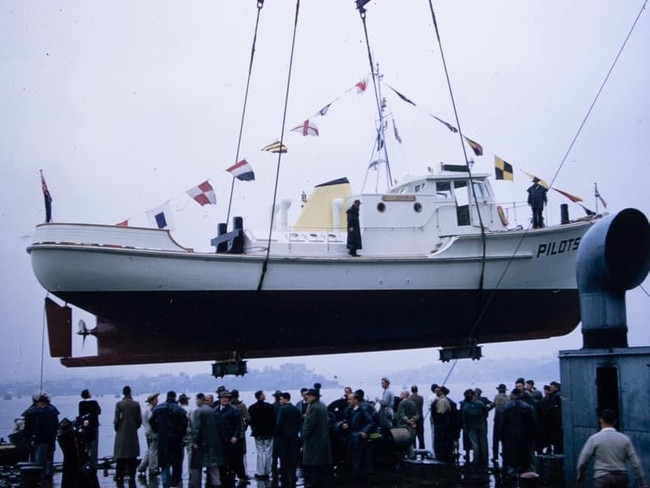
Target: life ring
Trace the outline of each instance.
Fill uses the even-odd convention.
[[[500,219],[503,226],[506,227],[510,224],[505,213],[502,206],[498,204],[497,208],[498,214]]]

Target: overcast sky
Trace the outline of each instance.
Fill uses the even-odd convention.
[[[226,214],[230,177],[224,170],[234,162],[256,12],[255,0],[178,2],[144,1],[3,0],[0,4],[0,270],[5,283],[0,289],[0,377],[37,377],[40,365],[44,291],[34,277],[27,252],[34,226],[45,219],[38,170],[43,169],[53,198],[54,221],[114,224],[128,218],[143,224],[146,211],[168,201],[174,210],[176,240],[198,250],[210,250],[209,241]],[[551,180],[642,5],[642,1],[473,1],[434,2],[463,133],[482,144],[486,155],[476,159],[475,171],[492,173],[494,154],[515,166],[515,182],[494,182],[498,199],[506,205],[524,201],[529,180],[519,168]],[[286,126],[288,130],[336,99],[326,117],[315,119],[322,136],[305,138],[290,132],[284,138],[290,152],[283,157],[278,196],[294,200],[289,219],[296,218],[300,193],[328,179],[347,176],[357,192],[361,189],[374,140],[374,107],[371,92],[360,95],[348,90],[370,73],[362,25],[352,0],[302,0]],[[385,95],[404,144],[390,137],[393,177],[422,172],[441,161],[462,162],[459,139],[425,113],[429,112],[455,124],[427,0],[378,0],[368,3],[367,24],[374,55],[388,83],[418,104],[414,108],[386,91]],[[596,181],[611,213],[630,206],[650,214],[647,183],[650,130],[650,19],[645,11],[554,186],[583,197],[587,206],[594,209],[593,186]],[[233,209],[262,234],[272,196],[276,157],[258,150],[280,136],[295,4],[288,0],[266,0],[262,13],[241,155],[255,168],[256,182],[237,184]],[[386,363],[417,366],[431,362],[438,352],[426,351],[304,358],[305,362],[332,375],[341,373],[353,361],[379,373]],[[545,341],[485,346],[484,353],[491,356],[538,357],[582,346],[579,328],[568,336]],[[627,294],[631,345],[650,345],[650,298],[639,288]],[[213,183],[220,203],[215,207],[198,207],[183,192],[207,179]],[[208,362],[192,366],[114,368],[117,372],[208,371]],[[547,218],[557,224],[562,197],[550,191]],[[46,376],[66,374],[57,361],[46,359]],[[517,211],[516,222],[526,225],[530,214],[524,206]],[[255,360],[250,366],[276,364],[278,360]],[[577,218],[583,210],[572,204],[571,213]]]

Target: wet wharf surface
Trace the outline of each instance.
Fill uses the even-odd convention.
[[[406,488],[425,487],[454,488],[547,487],[560,488],[564,487],[563,476],[563,460],[561,456],[541,456],[538,460],[538,478],[507,481],[498,465],[491,466],[488,470],[476,471],[469,465],[449,466],[430,459],[416,460],[404,460],[391,470],[381,470],[370,476],[363,486],[385,488],[394,487]],[[0,488],[9,487],[59,487],[61,482],[61,474],[57,471],[51,484],[26,483],[24,479],[22,483],[16,468],[12,470],[5,468],[0,474]],[[97,472],[100,488],[129,487],[128,480],[119,485],[114,479],[115,472],[114,466],[106,460]],[[270,480],[258,480],[254,478],[253,473],[249,473],[250,479],[246,484],[240,482],[239,487],[262,488],[273,488],[279,486]],[[150,478],[138,477],[135,484],[139,488],[158,488],[162,486],[160,476]],[[348,478],[333,476],[328,486],[333,488],[362,486],[351,483]],[[187,471],[183,472],[182,487],[188,487]],[[297,486],[305,486],[299,469]]]

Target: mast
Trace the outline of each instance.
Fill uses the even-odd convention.
[[[375,185],[374,191],[379,193],[380,171],[383,171],[386,179],[386,189],[390,188],[393,182],[392,178],[385,134],[387,124],[386,109],[387,106],[386,101],[382,94],[381,80],[384,78],[379,69],[379,64],[377,64],[372,73],[375,96],[378,115],[376,122],[376,135],[372,150],[369,164],[367,168],[362,188],[365,189],[368,178],[372,171],[376,172]]]

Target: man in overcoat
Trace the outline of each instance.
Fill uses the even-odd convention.
[[[280,480],[283,487],[285,486],[293,488],[296,484],[296,469],[299,447],[299,436],[303,420],[300,409],[291,403],[291,395],[287,392],[282,392],[279,397],[279,401],[280,405],[277,412],[274,431],[273,446],[274,453],[276,452],[280,462]]]
[[[361,237],[359,216],[360,200],[354,200],[353,204],[346,210],[347,220],[347,248],[351,256],[358,257],[357,250],[362,249],[362,242]]]
[[[533,216],[532,220],[533,228],[535,229],[544,227],[543,214],[544,205],[547,203],[547,189],[540,184],[540,179],[536,177],[533,178],[533,184],[528,189],[528,203],[531,207]]]
[[[193,412],[191,425],[192,449],[189,484],[190,488],[201,488],[202,468],[207,470],[207,481],[213,486],[220,486],[219,465],[223,465],[223,452],[212,407],[206,402],[204,393],[198,393],[196,397],[196,408]]]
[[[234,406],[230,405],[231,395],[226,389],[219,392],[219,404],[215,406],[213,411],[218,433],[218,438],[221,443],[223,454],[223,463],[219,467],[221,481],[224,488],[230,488],[235,486],[235,473],[234,469],[235,455],[235,446],[239,438],[241,429],[241,417],[239,412]]]
[[[173,486],[179,486],[182,476],[182,468],[184,443],[183,442],[187,429],[188,420],[186,411],[176,402],[176,395],[175,391],[168,391],[166,401],[158,405],[153,409],[150,421],[151,427],[158,437],[158,464],[161,470],[161,479],[163,488],[169,488]]]
[[[327,408],[320,400],[320,391],[315,389],[309,389],[305,395],[309,404],[303,424],[303,444],[302,463],[306,484],[315,488],[327,486],[328,474],[329,467],[332,463]]]
[[[140,404],[133,399],[130,386],[126,385],[122,391],[123,395],[123,399],[117,402],[115,407],[114,422],[114,428],[116,433],[114,444],[114,457],[116,461],[116,477],[118,481],[122,481],[125,475],[129,477],[129,487],[136,487],[135,478],[137,466],[137,459],[140,453],[138,437],[138,430],[142,424],[142,420]]]

